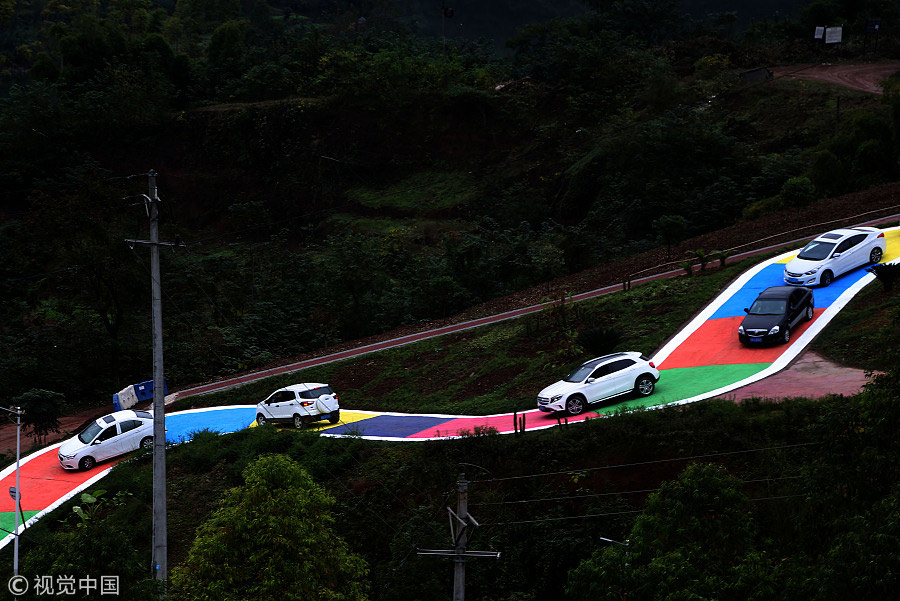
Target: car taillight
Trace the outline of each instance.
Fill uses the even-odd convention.
[[[650,367],[655,369],[656,367],[654,363],[654,362],[650,361],[652,362],[649,362]]]
[[[884,237],[884,233],[882,232],[883,233],[878,233],[880,234],[876,237],[878,238],[882,238]]]
[[[313,404],[313,401],[301,401],[300,403],[302,407],[307,407]]]

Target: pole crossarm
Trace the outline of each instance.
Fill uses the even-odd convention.
[[[499,558],[501,554],[500,552],[490,551],[467,551],[460,553],[453,549],[449,550],[417,549],[416,552],[419,555],[444,556],[451,557],[484,557]]]
[[[132,245],[137,244],[151,245],[169,247],[186,247],[186,244],[183,242],[168,242],[152,241],[144,240],[128,239],[124,239],[125,242]]]

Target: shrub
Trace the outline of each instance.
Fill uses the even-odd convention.
[[[578,336],[576,340],[578,344],[588,351],[591,355],[598,356],[609,354],[618,345],[622,338],[621,332],[614,328],[601,326],[583,331]]]

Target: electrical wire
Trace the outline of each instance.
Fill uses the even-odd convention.
[[[660,491],[659,487],[650,489],[645,489],[613,492],[573,495],[506,501],[475,503],[469,503],[468,507],[491,506],[521,504],[550,501],[561,501],[612,496],[619,496],[650,493]],[[742,480],[741,482],[745,484],[750,484],[764,482],[771,482],[784,480],[799,479],[804,476],[783,476],[774,478],[765,478],[750,480]]]
[[[532,478],[581,473],[628,467],[633,467],[681,461],[686,461],[748,453],[796,448],[818,445],[822,442],[810,442],[770,447],[763,447],[751,449],[713,453],[681,457],[611,465],[551,472],[547,472],[471,481],[470,484],[479,483],[491,483]]]

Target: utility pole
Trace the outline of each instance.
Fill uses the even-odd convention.
[[[167,533],[165,449],[166,441],[164,396],[165,392],[164,367],[163,358],[161,292],[159,250],[160,246],[177,246],[172,243],[163,243],[159,241],[159,202],[156,180],[157,174],[153,169],[148,172],[149,184],[149,195],[144,195],[147,212],[150,219],[150,241],[126,240],[130,245],[139,244],[149,244],[151,255],[152,331],[153,357],[153,461],[153,524],[151,568],[154,576],[157,580],[163,581],[167,580]]]
[[[152,302],[153,379],[154,384],[153,401],[154,424],[153,431],[153,519],[152,564],[157,580],[165,581],[167,577],[167,521],[166,498],[165,434],[164,395],[165,388],[164,379],[161,294],[159,252],[159,201],[156,182],[156,172],[152,170],[148,173],[149,183],[150,235]]]
[[[20,406],[16,406],[15,411],[1,406],[0,409],[16,416],[16,467],[15,488],[10,490],[10,494],[14,501],[15,525],[13,532],[14,536],[14,560],[13,565],[14,577],[19,576],[19,517],[22,513],[22,524],[24,527],[25,522],[21,507],[21,493],[19,472],[20,466],[21,442],[20,443],[22,418],[23,412]]]
[[[438,550],[420,549],[416,551],[418,555],[434,555],[452,557],[454,564],[453,591],[453,601],[465,601],[465,567],[468,559],[474,557],[487,557],[500,558],[500,552],[484,551],[468,551],[466,547],[471,534],[470,526],[474,528],[480,525],[468,512],[468,482],[465,478],[465,474],[461,472],[457,484],[457,509],[455,513],[451,508],[447,508],[450,519],[451,537],[454,543],[454,549],[448,550]]]

